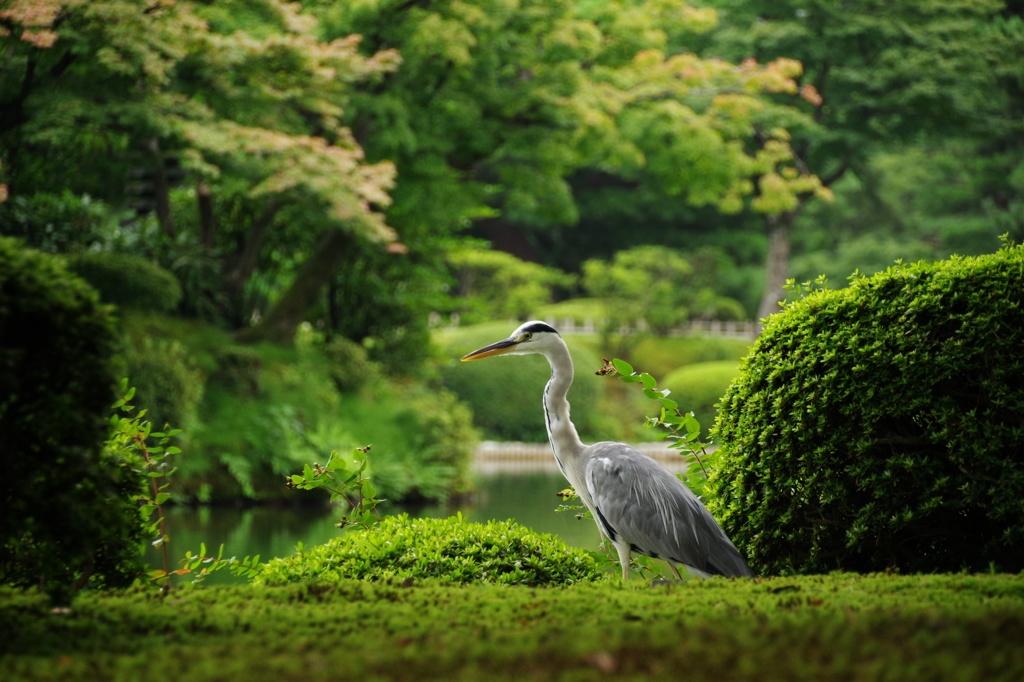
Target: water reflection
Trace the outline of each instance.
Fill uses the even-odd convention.
[[[178,507],[167,510],[167,530],[170,537],[169,554],[173,570],[186,551],[199,552],[200,542],[205,542],[208,554],[215,553],[220,544],[225,544],[225,557],[260,554],[262,560],[293,554],[298,542],[308,546],[325,542],[338,534],[336,512],[329,508],[255,508],[247,509]],[[439,505],[406,510],[386,503],[383,509],[387,514],[407,511],[413,516],[440,517],[460,512],[472,522],[512,519],[536,531],[558,535],[569,545],[597,550],[600,536],[592,520],[576,520],[573,513],[553,511],[562,501],[554,494],[568,485],[559,473],[551,472],[493,474],[479,478],[477,499],[451,508]],[[245,581],[222,571],[209,576],[205,584],[221,584]],[[152,568],[162,566],[162,557],[156,549],[147,550],[147,560]],[[313,491],[295,494],[317,494]]]

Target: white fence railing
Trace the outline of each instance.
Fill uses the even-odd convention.
[[[478,447],[475,454],[473,466],[474,471],[481,474],[512,473],[523,473],[543,471],[557,472],[558,468],[549,444],[483,441]],[[692,459],[692,455],[668,448],[664,443],[641,443],[634,446],[660,463],[673,473],[683,473]]]
[[[760,332],[760,323],[751,320],[737,321],[702,320],[693,320],[684,325],[658,335],[672,337],[692,335],[700,335],[739,338],[756,338]],[[566,319],[552,319],[548,320],[562,335],[581,334],[599,334],[602,326],[594,320],[579,320],[568,318]],[[616,330],[617,334],[627,335],[650,332],[649,326],[641,319],[632,325],[625,325]]]
[[[686,324],[658,335],[671,337],[686,336],[709,336],[754,339],[760,334],[761,326],[759,322],[751,320],[735,321],[707,320],[693,320]],[[547,321],[563,335],[582,334],[600,334],[603,326],[597,321],[592,319],[581,320],[573,318],[548,318]],[[616,334],[627,335],[650,332],[650,328],[643,319],[632,324],[624,325],[616,330]],[[432,327],[459,327],[458,315],[454,315],[446,321],[438,313],[431,313],[430,323]],[[512,321],[508,324],[516,324]]]

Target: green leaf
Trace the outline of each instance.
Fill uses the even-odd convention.
[[[633,374],[634,371],[632,366],[627,362],[617,358],[616,358],[611,361],[617,372],[625,378]]]
[[[639,375],[641,382],[645,388],[652,389],[656,388],[656,381],[653,376],[648,373],[644,372]]]
[[[361,487],[361,493],[364,498],[372,499],[377,495],[377,491],[371,480],[367,479],[362,482]]]

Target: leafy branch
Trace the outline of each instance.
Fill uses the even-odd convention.
[[[636,373],[629,363],[617,358],[611,360],[603,358],[605,365],[595,373],[600,376],[617,376],[626,383],[640,383],[645,396],[659,404],[659,415],[646,417],[645,428],[662,428],[661,438],[671,441],[668,447],[693,456],[695,460],[700,466],[706,481],[708,474],[702,458],[708,455],[706,445],[700,439],[701,427],[693,412],[682,413],[677,402],[668,397],[671,392],[667,389],[658,389],[656,379],[647,372]]]
[[[151,580],[155,582],[167,579],[170,573],[170,562],[167,545],[170,539],[167,532],[164,505],[172,496],[167,490],[170,484],[169,478],[176,470],[169,465],[168,457],[181,452],[180,448],[169,445],[170,439],[179,434],[180,430],[170,429],[165,432],[152,432],[152,422],[145,419],[146,410],[141,410],[133,416],[134,406],[129,403],[135,394],[135,387],[127,387],[127,379],[123,379],[120,384],[119,393],[123,396],[112,405],[114,412],[110,419],[112,433],[105,446],[108,452],[115,453],[128,462],[143,478],[143,483],[135,497],[144,528],[144,532],[153,538],[151,544],[162,551],[163,568],[150,572]],[[164,589],[169,588],[169,582],[160,586]],[[156,439],[155,443],[150,444],[150,439]]]
[[[366,473],[368,462],[366,457],[371,445],[353,450],[353,460],[350,464],[334,450],[327,463],[322,466],[317,463],[305,465],[301,474],[295,474],[288,477],[285,484],[286,488],[295,488],[303,490],[323,489],[328,492],[332,503],[344,503],[348,506],[343,512],[337,527],[342,528],[357,526],[368,528],[380,521],[380,514],[376,507],[385,500],[377,498],[377,490]]]
[[[147,410],[141,410],[133,416],[134,406],[130,404],[136,389],[127,387],[127,379],[123,379],[120,385],[121,398],[111,406],[115,412],[111,418],[112,434],[106,444],[108,452],[116,453],[129,462],[145,481],[135,497],[146,533],[152,538],[151,545],[161,550],[163,567],[149,572],[150,581],[165,592],[171,590],[171,576],[194,574],[193,583],[199,583],[212,572],[227,568],[234,574],[252,578],[261,571],[259,555],[238,560],[234,558],[224,559],[222,544],[216,557],[207,557],[205,543],[201,543],[199,554],[195,555],[189,550],[181,561],[182,568],[171,570],[168,546],[170,539],[167,528],[164,506],[171,499],[170,478],[177,469],[170,466],[169,458],[181,452],[180,448],[169,444],[171,439],[181,433],[180,429],[168,429],[164,432],[152,432],[152,422],[144,418]]]
[[[234,557],[223,559],[224,545],[220,545],[217,556],[213,557],[206,556],[206,548],[205,543],[201,543],[199,552],[196,556],[190,551],[186,551],[185,558],[181,560],[182,568],[174,570],[170,574],[179,575],[193,574],[193,584],[199,583],[212,573],[227,568],[232,574],[248,578],[255,578],[262,572],[263,566],[260,562],[260,555],[246,556],[241,561]]]

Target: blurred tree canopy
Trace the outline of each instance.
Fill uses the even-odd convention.
[[[443,255],[460,244],[458,235],[476,220],[566,226],[579,217],[567,177],[584,167],[643,182],[690,205],[736,210],[745,203],[772,212],[818,182],[792,165],[785,131],[772,128],[769,142],[752,149],[753,116],[767,106],[763,93],[794,92],[800,64],[784,58],[764,65],[707,60],[672,49],[673,38],[707,29],[713,15],[670,0],[612,3],[587,9],[567,0],[482,0],[310,2],[302,6],[281,0],[236,0],[216,3],[121,0],[10,1],[0,13],[8,67],[0,75],[0,153],[15,209],[54,192],[101,201],[115,213],[134,207],[144,218],[123,213],[92,226],[101,233],[67,248],[133,248],[161,260],[183,279],[187,310],[220,316],[255,339],[286,340],[317,305],[329,323],[345,328],[322,289],[352,290],[349,274],[365,261],[381,262],[400,279],[404,271],[421,273],[415,306],[436,305],[449,282]],[[30,210],[0,217],[4,230],[37,241],[41,231]],[[387,310],[390,291],[362,304]]]
[[[719,10],[721,19],[716,31],[710,34],[700,54],[734,59],[772,60],[783,56],[800,61],[804,70],[798,79],[803,109],[815,125],[788,125],[798,168],[816,175],[829,189],[852,174],[870,185],[877,156],[909,145],[946,146],[950,139],[972,140],[976,150],[969,156],[986,158],[982,166],[997,167],[1011,177],[1020,166],[1021,86],[1019,65],[1024,39],[1019,6],[1014,9],[999,0],[857,0],[853,2],[771,0],[709,0],[707,4]],[[788,275],[789,232],[805,200],[765,215],[770,243],[766,287],[758,316],[773,313]],[[997,232],[989,232],[987,249],[995,249]],[[1009,211],[1020,215],[1019,203],[1014,201]],[[984,189],[975,198],[987,203]],[[987,190],[998,196],[1001,192],[991,185]],[[930,192],[926,183],[917,191]]]
[[[151,0],[9,0],[0,6],[0,38],[6,59],[0,74],[0,199],[0,230],[51,251],[123,251],[155,260],[180,278],[184,295],[178,312],[216,319],[251,340],[288,341],[303,319],[362,343],[376,356],[408,357],[426,334],[428,311],[456,312],[460,272],[452,259],[473,235],[546,265],[577,272],[588,258],[610,259],[625,246],[660,244],[702,253],[717,264],[715,291],[752,309],[758,290],[752,264],[768,253],[764,312],[789,270],[790,230],[802,213],[809,235],[797,239],[799,248],[835,250],[842,234],[861,234],[867,208],[890,224],[944,243],[976,245],[996,225],[1018,231],[1022,222],[1019,140],[1021,83],[1012,58],[1022,53],[1020,12],[994,0],[811,3],[714,0],[706,10],[675,0],[309,0],[226,0],[218,3]],[[836,221],[842,231],[813,226],[819,217]],[[843,193],[833,207],[808,200]],[[951,212],[969,219],[956,225],[942,219]]]

